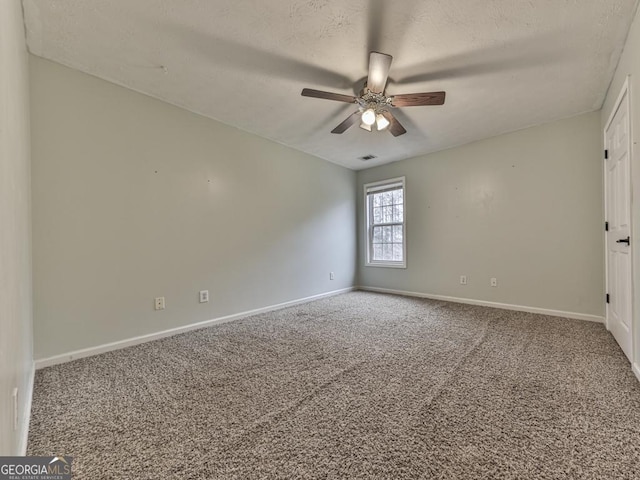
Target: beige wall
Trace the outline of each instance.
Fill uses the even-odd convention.
[[[596,112],[507,134],[429,155],[358,172],[358,212],[362,213],[363,183],[406,175],[407,247],[407,269],[393,269],[364,266],[364,218],[359,215],[359,285],[462,298],[598,316],[603,315],[603,232],[601,141],[599,116]],[[465,287],[459,283],[460,274],[469,276]],[[490,287],[490,277],[497,277],[498,288]]]
[[[601,113],[600,137],[602,137],[605,128],[626,78],[630,76],[631,123],[632,135],[632,163],[631,167],[632,183],[632,231],[631,235],[633,251],[633,280],[634,286],[633,293],[634,363],[634,370],[640,378],[640,220],[640,204],[637,200],[640,196],[640,161],[637,144],[640,139],[640,69],[640,10],[638,10],[630,30],[624,50],[608,92]]]
[[[355,173],[346,169],[54,63],[31,56],[31,72],[33,159],[34,298],[35,356],[39,359],[353,286],[356,257],[355,204]],[[166,296],[166,311],[153,311],[153,298]],[[198,290],[209,289],[211,303],[198,304]],[[329,281],[330,271],[335,272],[335,280]]]
[[[21,4],[20,0],[2,0],[0,4],[0,455],[15,455],[23,453],[31,385],[32,363],[31,294],[30,182],[28,67],[23,27]],[[12,391],[18,387],[19,419],[18,430],[13,428],[13,406]]]

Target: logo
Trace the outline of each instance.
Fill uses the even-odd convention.
[[[13,457],[0,457],[0,480],[71,480],[72,476],[72,457],[59,455],[51,457],[37,456]]]

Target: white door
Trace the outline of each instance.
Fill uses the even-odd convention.
[[[632,356],[632,289],[631,248],[630,244],[631,224],[630,142],[628,92],[625,86],[614,115],[605,131],[605,147],[607,151],[605,162],[606,218],[608,229],[606,233],[607,257],[607,286],[608,300],[605,323],[631,362]]]

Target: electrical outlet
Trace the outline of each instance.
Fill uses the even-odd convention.
[[[490,283],[491,287],[497,287],[497,278],[493,277],[490,279]]]
[[[467,285],[467,276],[465,275],[461,275],[460,278],[460,284],[463,285]]]
[[[18,413],[19,407],[18,399],[18,395],[19,391],[17,387],[14,387],[12,394],[13,417],[13,430],[16,431],[18,430],[18,417],[19,419]]]
[[[209,291],[207,290],[203,290],[199,292],[199,302],[201,303],[205,303],[209,302]]]
[[[330,276],[330,280],[334,280],[334,272],[330,272],[329,278]]]
[[[155,310],[164,310],[165,308],[165,297],[156,297],[155,300]]]

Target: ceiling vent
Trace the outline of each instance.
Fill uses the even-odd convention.
[[[363,161],[367,161],[376,158],[378,158],[374,155],[369,154],[358,158]]]

